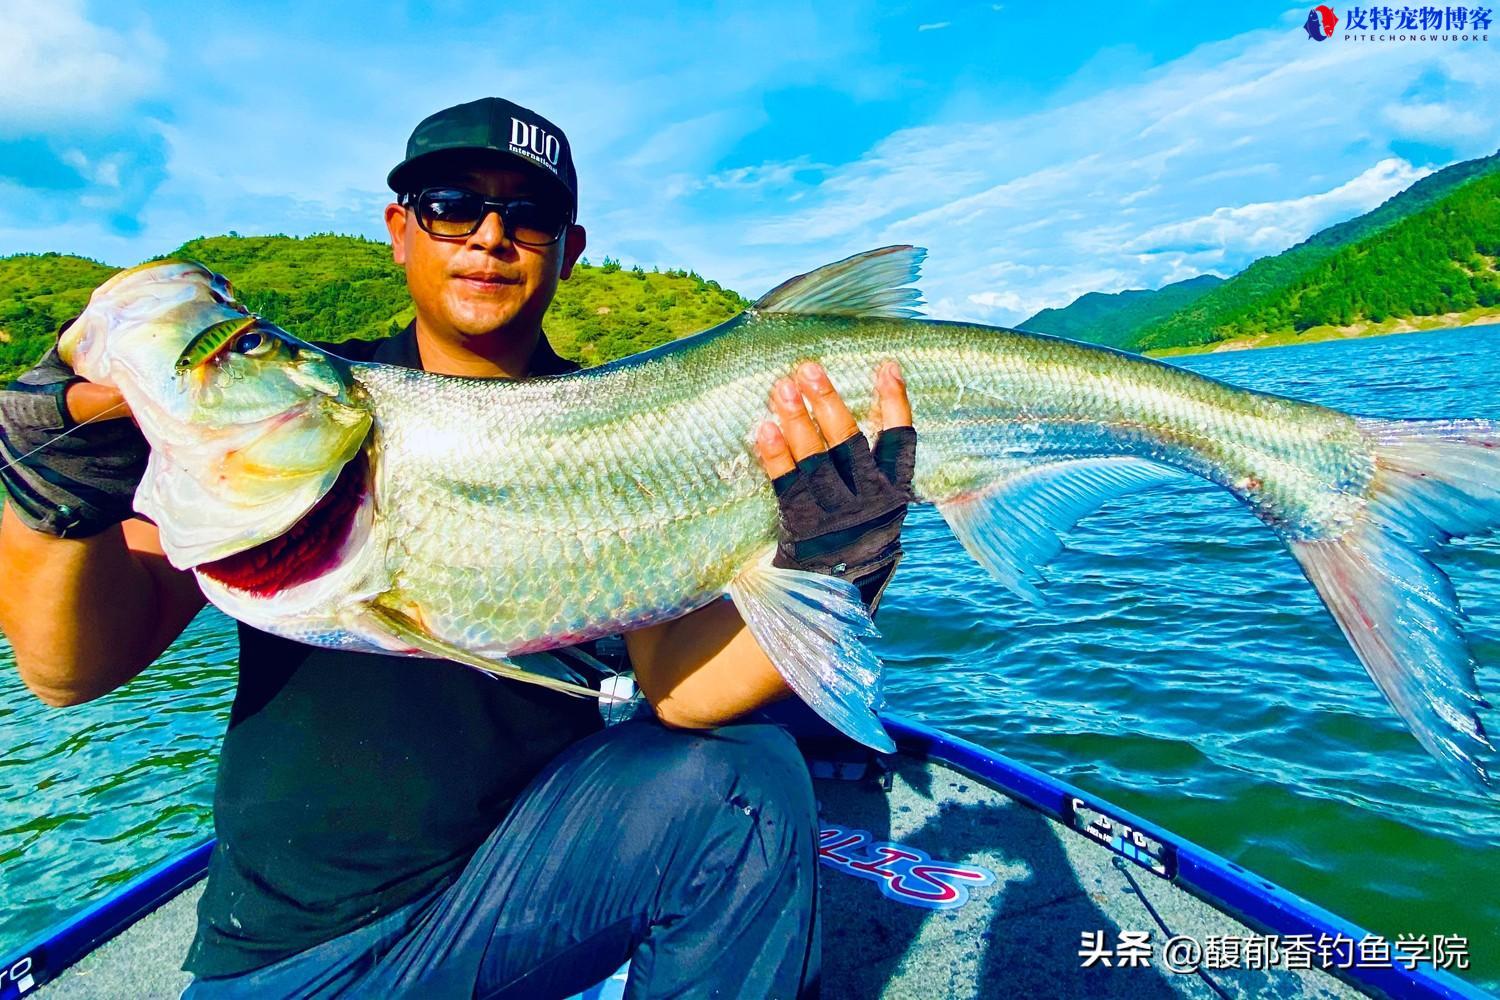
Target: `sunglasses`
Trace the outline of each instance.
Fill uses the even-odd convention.
[[[420,229],[441,239],[466,237],[477,231],[485,217],[492,211],[499,215],[506,233],[513,242],[531,246],[546,246],[556,242],[567,228],[570,218],[566,208],[556,203],[529,197],[493,199],[467,189],[455,187],[433,187],[405,197],[404,203],[414,209]]]

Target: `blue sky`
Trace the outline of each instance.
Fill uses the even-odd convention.
[[[574,142],[591,257],[695,269],[753,297],[790,275],[873,246],[906,241],[931,248],[923,286],[933,315],[1006,324],[1089,291],[1152,286],[1210,271],[1225,275],[1374,205],[1442,164],[1494,152],[1500,142],[1500,34],[1469,44],[1312,42],[1301,29],[1308,8],[1272,4],[1090,3],[596,4],[236,4],[107,4],[65,0],[0,0],[0,252],[61,250],[128,265],[201,234],[339,231],[383,238],[384,178],[416,122],[437,108],[493,93],[529,105],[561,124]]]

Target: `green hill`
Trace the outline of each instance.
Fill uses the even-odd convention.
[[[1043,309],[1020,324],[1020,328],[1118,348],[1130,345],[1139,330],[1162,319],[1187,306],[1222,283],[1224,279],[1211,275],[1200,275],[1153,290],[1128,290],[1116,293],[1091,292],[1079,297],[1066,307]]]
[[[1461,195],[1463,188],[1500,175],[1500,154],[1455,164],[1420,180],[1370,212],[1324,230],[1279,255],[1261,259],[1181,310],[1140,330],[1133,348],[1158,350],[1196,346],[1245,335],[1317,325],[1299,317],[1298,308],[1315,271],[1327,278],[1327,271],[1318,270],[1347,249],[1372,246],[1380,235],[1407,221],[1416,220],[1402,239],[1422,242],[1416,233],[1439,217],[1430,212],[1449,199]],[[1361,291],[1373,308],[1378,299],[1401,315],[1420,315],[1443,296],[1429,296],[1406,283],[1404,262],[1384,260],[1393,270],[1377,272],[1373,261],[1347,276],[1371,287]],[[1448,259],[1459,263],[1473,254],[1477,244],[1492,241],[1498,234],[1476,218],[1469,234],[1448,246],[1456,255]],[[1417,296],[1401,303],[1372,291],[1381,282]],[[1342,267],[1348,268],[1360,254],[1342,256]],[[1353,318],[1373,318],[1372,314],[1350,312]],[[1438,278],[1437,272],[1423,270],[1425,278]],[[1444,240],[1454,238],[1450,228]]]
[[[1500,173],[1472,181],[1435,204],[1389,228],[1344,247],[1286,286],[1278,297],[1259,300],[1236,317],[1233,329],[1239,332],[1303,332],[1317,326],[1347,326],[1357,323],[1379,324],[1394,318],[1434,316],[1500,307]]]
[[[412,319],[402,270],[391,261],[389,245],[360,238],[337,235],[246,237],[232,235],[192,240],[166,256],[196,259],[231,278],[239,298],[253,310],[307,340],[335,341],[382,336]],[[545,322],[549,338],[560,353],[591,365],[631,354],[713,325],[743,310],[749,304],[741,296],[691,272],[626,269],[608,257],[599,265],[581,263],[561,288]],[[82,309],[91,291],[117,269],[75,255],[43,254],[0,257],[0,378],[7,379],[30,364],[47,348],[58,325]]]
[[[91,260],[69,255],[39,254],[0,258],[0,375],[8,379],[10,374],[27,366],[45,349],[57,327],[84,307],[93,288],[106,279],[115,269]]]

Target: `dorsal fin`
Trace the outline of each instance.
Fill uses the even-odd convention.
[[[926,253],[925,249],[906,245],[897,245],[861,253],[788,280],[761,297],[752,308],[759,313],[790,313],[860,317],[911,318],[920,314],[921,292],[914,286]]]

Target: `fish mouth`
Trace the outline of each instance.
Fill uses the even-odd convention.
[[[369,463],[362,449],[344,467],[330,489],[306,513],[279,536],[245,550],[195,567],[196,571],[223,585],[256,597],[267,598],[322,576],[342,563],[345,545],[353,531],[358,514],[370,491]]]

